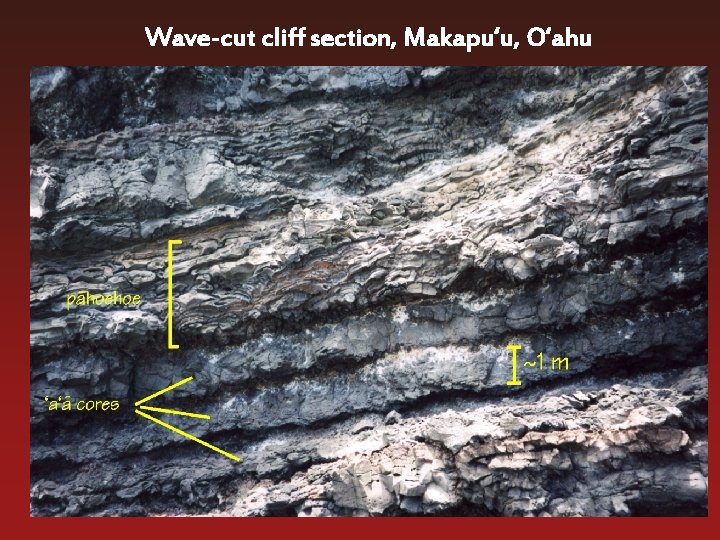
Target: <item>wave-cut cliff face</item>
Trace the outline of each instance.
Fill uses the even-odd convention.
[[[31,493],[34,515],[705,515],[707,511],[707,72],[699,68],[297,68],[41,68],[31,75]],[[194,380],[155,399],[156,406],[208,414],[212,420],[163,416],[165,421],[241,458],[236,462],[137,415],[132,403],[190,375]],[[138,306],[68,305],[68,296],[82,291],[141,295]],[[171,239],[183,240],[173,251],[174,350],[167,350],[167,242]],[[118,400],[120,409],[92,412],[49,410],[57,401]],[[509,344],[519,345],[515,387]]]

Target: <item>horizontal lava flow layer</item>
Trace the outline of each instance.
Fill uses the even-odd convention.
[[[31,510],[34,515],[386,516],[391,515],[707,515],[707,70],[703,68],[449,68],[375,67],[198,68],[37,68],[31,74],[31,329]],[[190,375],[194,379],[148,404],[209,415],[211,419],[156,416],[240,458],[239,463],[134,414],[134,402]],[[68,305],[68,294],[139,294],[138,305]],[[167,242],[182,240],[173,250],[174,350],[167,349]],[[118,410],[51,411],[48,404],[60,397],[67,402],[117,400]],[[511,344],[518,344],[517,385],[511,387]],[[568,358],[566,370],[551,358]]]

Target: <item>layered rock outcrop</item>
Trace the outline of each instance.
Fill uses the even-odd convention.
[[[703,515],[707,513],[707,72],[700,68],[42,68],[31,76],[31,510],[36,515]],[[135,416],[132,402],[189,375],[194,381],[157,400],[167,406],[209,414],[213,420],[173,419],[176,426],[241,456],[239,464]],[[49,413],[46,395],[84,399],[116,398],[122,405],[116,414]],[[81,291],[141,294],[140,306],[67,306],[67,295]],[[174,329],[181,350],[167,350],[167,240],[181,239],[174,261]],[[510,343],[520,344],[519,386],[511,386]],[[550,369],[551,357],[568,357],[568,369]],[[523,364],[545,354],[545,369]]]

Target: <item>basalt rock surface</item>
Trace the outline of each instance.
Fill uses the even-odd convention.
[[[257,68],[41,68],[31,75],[31,397],[31,512],[36,515],[707,515],[707,71],[703,68]],[[212,420],[162,417],[181,429],[242,457],[239,464],[135,415],[133,402],[190,375],[194,380],[156,399],[155,406],[209,414]],[[79,292],[141,294],[140,306],[67,306],[67,295]],[[118,412],[49,411],[45,397],[120,401]],[[183,240],[174,250],[174,339],[180,350],[167,349],[167,240]],[[510,344],[519,344],[518,386],[511,386]]]

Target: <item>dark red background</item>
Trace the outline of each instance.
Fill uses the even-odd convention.
[[[1,471],[0,506],[0,531],[9,538],[113,538],[211,535],[218,539],[228,536],[299,537],[435,536],[440,538],[459,535],[511,538],[556,536],[582,539],[612,535],[647,537],[706,538],[718,512],[710,496],[710,518],[581,518],[533,519],[511,518],[384,518],[380,519],[204,518],[31,518],[29,514],[29,239],[29,67],[35,65],[606,65],[706,65],[710,66],[709,306],[717,306],[717,250],[716,186],[720,74],[719,17],[710,11],[711,2],[638,2],[610,0],[599,2],[534,2],[527,5],[509,0],[495,3],[438,1],[433,3],[376,1],[322,5],[302,3],[192,2],[178,8],[177,3],[156,1],[84,2],[27,2],[0,10],[2,59],[0,145],[2,184],[0,238],[4,260],[0,265],[1,306],[0,317],[3,338]],[[259,35],[275,27],[307,26],[309,31],[338,33],[361,28],[365,32],[387,32],[399,42],[394,52],[379,48],[197,48],[150,48],[143,27],[174,26],[178,32],[222,34],[255,30]],[[522,39],[517,51],[499,47],[467,53],[462,49],[402,47],[404,26],[424,26],[429,33],[444,25],[454,32],[487,32],[498,26]],[[575,33],[592,33],[592,48],[531,48],[525,42],[526,31],[533,26],[571,27]],[[709,309],[710,357],[718,346],[714,333],[719,321]],[[710,365],[711,418],[715,418],[716,368]],[[715,462],[717,431],[710,427],[711,462]]]

